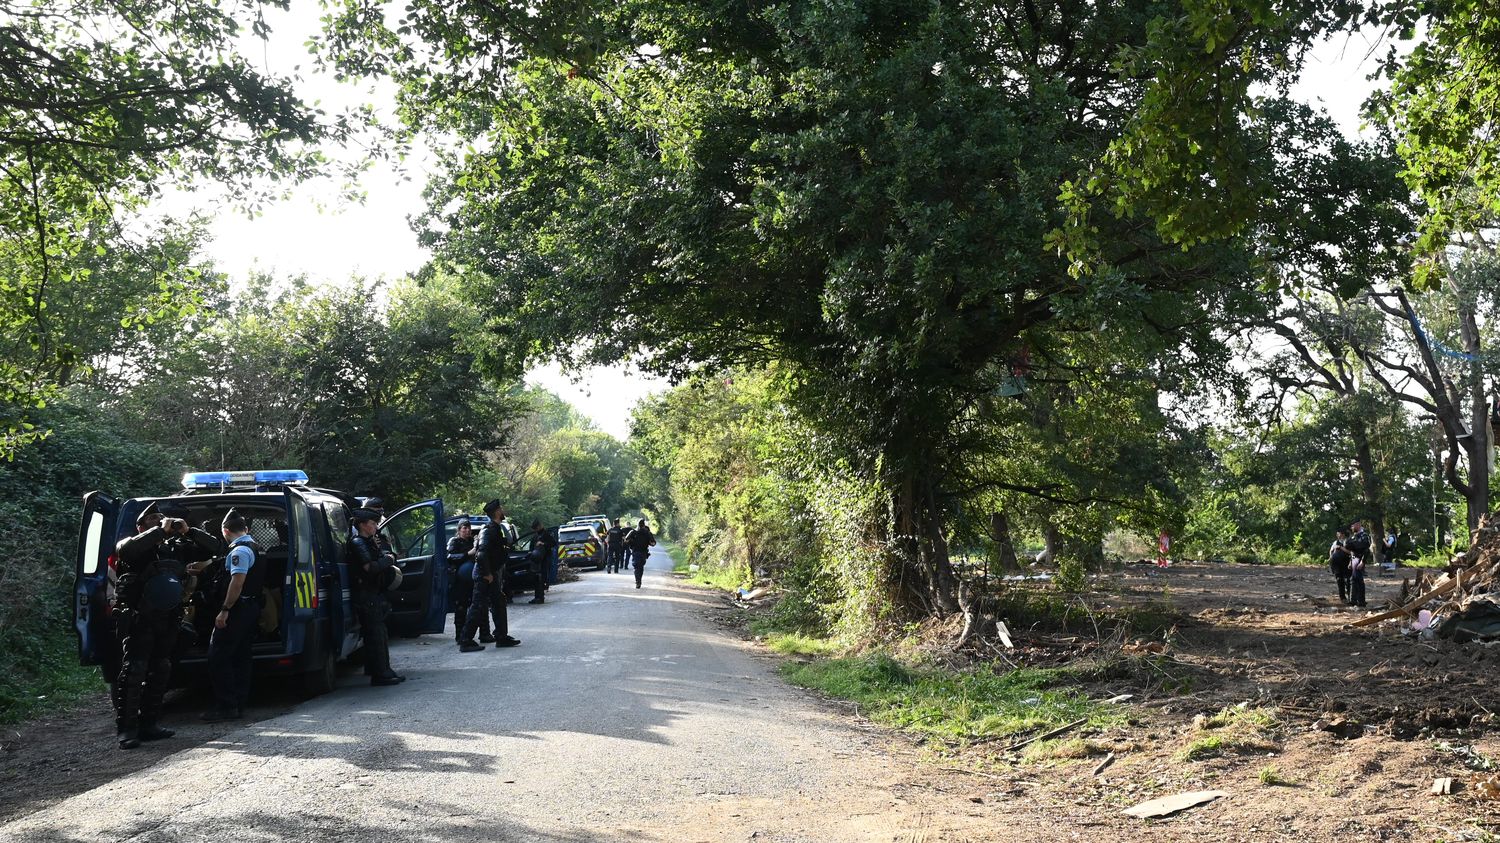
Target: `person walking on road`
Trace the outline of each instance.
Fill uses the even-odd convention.
[[[258,561],[259,548],[249,534],[247,520],[233,508],[223,518],[221,529],[223,537],[229,548],[220,576],[222,598],[211,635],[207,655],[209,673],[216,706],[201,717],[208,723],[242,718],[249,694],[252,668],[252,645],[260,610],[259,602],[266,578],[266,566]]]
[[[501,587],[497,582],[504,578],[510,545],[507,534],[502,524],[506,515],[499,500],[495,499],[485,504],[484,511],[491,520],[483,529],[476,543],[476,557],[473,573],[473,597],[467,620],[460,636],[459,647],[461,652],[472,652],[484,649],[483,645],[474,640],[481,618],[487,613],[493,613],[495,644],[497,648],[516,646],[521,642],[509,635],[506,602],[500,595]]]
[[[1350,555],[1346,547],[1346,537],[1344,531],[1336,531],[1336,538],[1329,550],[1329,563],[1331,571],[1336,579],[1340,602],[1347,604],[1350,599],[1349,591],[1350,587]]]
[[[641,588],[643,574],[650,547],[655,546],[656,541],[645,519],[640,519],[637,526],[626,536],[625,541],[630,550],[635,578],[635,584],[637,589]]]
[[[405,678],[394,672],[390,665],[387,620],[390,609],[385,593],[396,572],[394,555],[382,547],[378,534],[378,516],[373,510],[359,509],[352,513],[356,534],[351,543],[351,601],[361,629],[366,670],[373,686],[387,686],[399,684]]]

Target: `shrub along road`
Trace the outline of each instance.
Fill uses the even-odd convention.
[[[598,572],[554,590],[546,606],[514,605],[510,617],[521,648],[460,655],[447,636],[396,642],[392,661],[410,680],[394,688],[370,688],[353,675],[334,693],[229,732],[203,733],[197,724],[183,726],[179,738],[139,751],[154,754],[157,763],[112,776],[80,764],[68,796],[0,826],[0,838],[19,841],[339,838],[429,841],[746,840],[801,841],[924,839],[929,820],[900,783],[912,770],[906,751],[878,734],[864,730],[776,678],[772,665],[710,621],[717,598],[676,582],[667,553],[653,552],[644,590],[635,590],[631,577]],[[91,742],[110,760],[125,755],[96,733]],[[176,721],[191,716],[180,704]]]

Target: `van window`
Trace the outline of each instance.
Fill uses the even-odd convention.
[[[342,547],[349,542],[351,527],[347,510],[342,504],[329,503],[323,505],[330,532],[335,541]]]
[[[309,567],[313,565],[313,540],[312,520],[307,508],[294,502],[292,510],[295,529],[297,556],[297,564]]]

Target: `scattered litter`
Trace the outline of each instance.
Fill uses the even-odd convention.
[[[1228,792],[1215,790],[1190,792],[1149,800],[1122,811],[1127,815],[1143,819],[1168,816],[1177,812],[1205,804],[1229,795]]]
[[[1134,698],[1134,694],[1130,693],[1123,693],[1114,696],[1104,701],[1107,704],[1118,704],[1126,702]]]
[[[770,593],[771,589],[767,586],[763,586],[748,590],[742,587],[737,589],[736,596],[737,600],[745,602],[751,602]]]
[[[689,573],[697,573],[701,568],[700,564],[694,563],[690,563],[688,567]]]
[[[1004,647],[1012,650],[1014,646],[1008,629],[1006,625],[1003,621],[996,621],[996,631],[999,638]]]
[[[1435,779],[1430,792],[1434,795],[1449,795],[1453,793],[1454,781],[1452,777],[1441,777]]]
[[[566,564],[560,562],[557,569],[557,579],[559,583],[578,581],[580,577],[576,570]]]
[[[1493,801],[1500,801],[1500,774],[1494,773],[1487,775],[1474,774],[1470,780],[1470,786],[1477,797]]]

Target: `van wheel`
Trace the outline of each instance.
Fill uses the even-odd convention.
[[[325,654],[321,667],[303,675],[303,689],[309,696],[318,696],[331,692],[336,686],[338,675],[336,660],[331,650]]]

